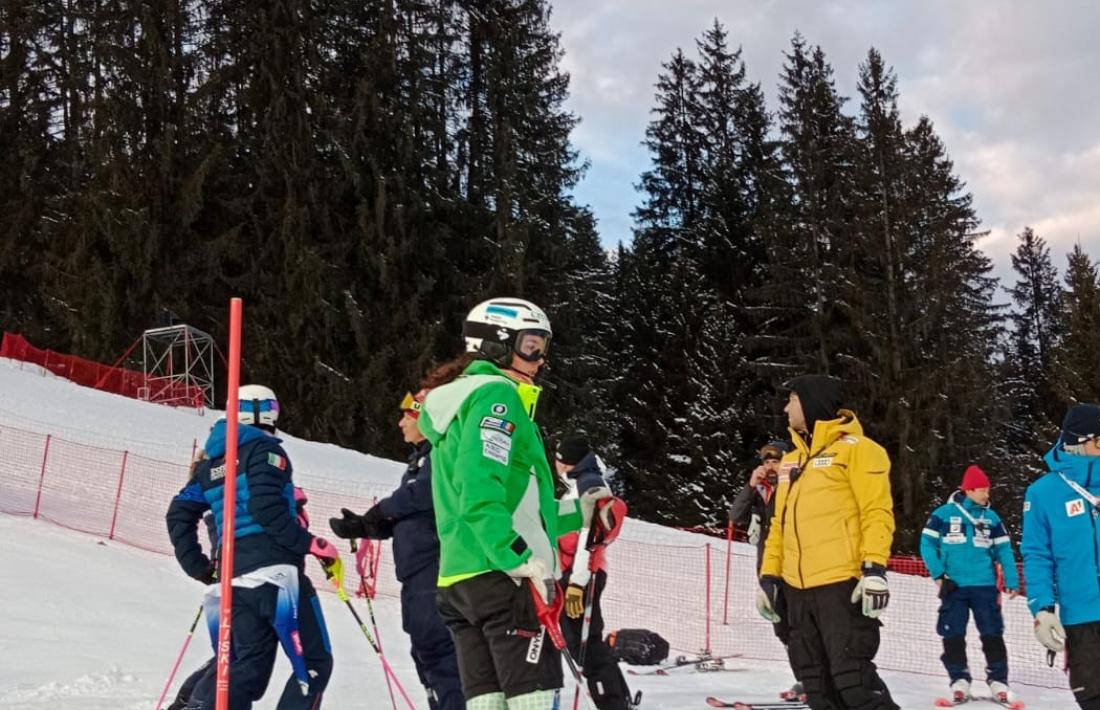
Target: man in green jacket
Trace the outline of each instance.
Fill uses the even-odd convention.
[[[530,587],[550,602],[560,571],[556,554],[557,538],[588,524],[598,499],[611,495],[606,488],[581,500],[557,501],[554,496],[554,480],[537,427],[529,416],[534,380],[544,362],[552,334],[549,320],[539,307],[522,300],[502,298],[484,302],[471,310],[464,325],[467,356],[439,370],[457,372],[456,365],[466,365],[459,376],[448,383],[433,382],[419,417],[419,427],[432,444],[432,489],[441,549],[438,603],[442,617],[453,633],[468,710],[550,710],[562,684],[561,659],[540,626]]]

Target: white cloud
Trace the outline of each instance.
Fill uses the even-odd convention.
[[[1012,279],[1008,255],[1015,246],[1015,235],[1029,224],[1049,242],[1061,268],[1064,255],[1078,239],[1095,258],[1100,256],[1100,92],[1094,88],[1100,53],[1094,30],[1100,26],[1100,4],[1083,0],[1043,3],[1015,0],[929,0],[919,3],[789,0],[555,0],[552,22],[562,32],[567,68],[573,76],[571,107],[584,121],[574,140],[592,164],[588,180],[577,190],[580,199],[592,202],[603,225],[616,225],[611,240],[621,238],[639,198],[631,186],[648,163],[640,145],[652,105],[654,84],[661,64],[679,47],[694,53],[694,42],[717,17],[729,32],[732,46],[742,46],[750,80],[762,83],[773,109],[777,79],[792,33],[798,28],[812,44],[821,44],[835,69],[839,90],[854,97],[857,66],[873,45],[898,72],[903,120],[910,124],[924,113],[933,120],[960,174],[974,195],[976,210],[991,234],[980,244],[993,257],[1002,280]]]

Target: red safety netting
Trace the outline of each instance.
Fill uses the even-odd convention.
[[[155,401],[169,401],[186,407],[203,408],[205,396],[201,388],[162,379],[150,380],[141,372],[107,365],[75,356],[37,348],[33,346],[20,335],[4,332],[0,347],[0,356],[36,365],[52,373],[81,385],[136,399]]]
[[[754,608],[756,551],[745,543],[729,541],[726,536],[678,535],[684,544],[671,544],[661,528],[630,528],[609,548],[610,580],[603,600],[608,629],[646,627],[661,633],[679,651],[707,650],[786,664],[786,652]],[[172,554],[163,519],[170,500],[188,481],[189,463],[161,461],[0,425],[0,512],[31,516],[154,552]],[[920,559],[899,556],[890,562],[890,601],[876,663],[886,669],[923,674],[945,682],[939,658],[943,646],[935,631],[938,604],[935,585],[928,579]],[[1032,620],[1023,599],[1005,600],[1003,606],[1012,682],[1062,689],[1068,685],[1061,668],[1046,665],[1044,652],[1033,637]],[[308,511],[318,534],[327,535],[327,518],[337,516],[341,507],[363,512],[393,488],[368,485],[349,486],[347,490],[308,489]],[[387,542],[381,545],[375,592],[388,596],[400,595]],[[985,666],[977,633],[972,624],[968,641],[970,665],[975,677],[981,677]],[[350,592],[361,587],[353,556],[344,546],[345,586]],[[308,570],[320,588],[326,588],[319,565],[310,560]],[[654,541],[642,539],[652,533]]]

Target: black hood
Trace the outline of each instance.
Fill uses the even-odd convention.
[[[841,392],[841,381],[834,377],[823,375],[803,375],[789,381],[785,387],[797,394],[801,403],[809,434],[812,435],[815,425],[819,421],[829,420],[837,418],[837,412],[842,407]]]

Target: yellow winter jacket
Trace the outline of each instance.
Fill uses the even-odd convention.
[[[790,430],[796,448],[781,460],[774,515],[766,545],[760,575],[781,576],[787,584],[800,589],[812,588],[859,577],[863,561],[885,565],[889,557],[895,526],[889,474],[890,462],[886,450],[865,436],[854,413],[841,409],[839,419],[816,422],[810,447],[797,432]]]

